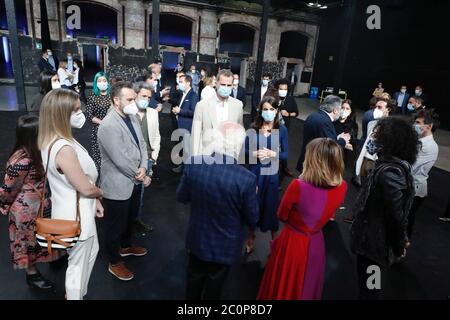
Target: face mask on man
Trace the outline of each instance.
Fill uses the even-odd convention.
[[[128,105],[126,105],[123,109],[123,113],[127,115],[136,115],[138,112],[138,108],[135,102],[133,102]]]
[[[270,122],[274,121],[274,120],[276,116],[276,111],[272,110],[264,110],[261,115],[265,122]]]
[[[103,81],[101,82],[97,82],[97,86],[100,91],[107,91],[108,87],[108,83],[107,82],[103,82]]]
[[[50,51],[48,51],[47,54],[49,57],[52,56],[52,52]]]
[[[86,120],[86,118],[84,114],[80,109],[79,111],[71,115],[70,120],[71,127],[74,128],[78,129],[82,128]]]
[[[419,137],[421,137],[424,131],[421,125],[417,124],[414,124],[414,128]]]
[[[401,89],[401,93],[404,94],[405,94],[407,90],[405,89]]]
[[[138,108],[143,110],[146,109],[148,107],[149,103],[150,102],[146,99],[142,99],[138,101],[137,106],[140,107]]]
[[[278,91],[279,97],[283,98],[287,96],[288,90],[280,90]]]
[[[415,91],[415,95],[418,96],[420,96],[422,92],[422,90],[420,90],[416,89]]]
[[[383,111],[378,108],[376,108],[373,113],[374,119],[377,119],[375,120],[382,118],[384,114]]]
[[[265,79],[263,79],[262,82],[263,86],[266,86],[264,87],[268,86],[269,82],[269,80]]]
[[[54,89],[60,89],[61,87],[61,85],[59,81],[54,81],[53,83],[53,80],[51,84],[53,90]]]
[[[233,82],[233,84],[237,86],[238,84],[239,86],[239,79],[234,79]]]
[[[407,105],[408,112],[409,111],[411,112],[415,110],[414,105],[410,103]]]
[[[183,92],[185,92],[186,88],[185,84],[183,83],[179,83],[179,90]]]
[[[179,85],[180,80],[177,76],[176,81],[177,85]]]
[[[230,87],[220,85],[218,89],[218,94],[223,98],[227,98],[231,95],[232,91],[232,88]]]

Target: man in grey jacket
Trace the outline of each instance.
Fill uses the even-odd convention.
[[[100,185],[104,193],[105,220],[104,218],[106,247],[109,263],[108,271],[120,279],[125,281],[130,280],[134,277],[133,273],[126,268],[123,261],[124,256],[142,256],[147,254],[147,249],[140,247],[132,246],[132,226],[139,208],[140,191],[143,183],[147,187],[151,181],[146,174],[148,157],[146,144],[141,131],[139,121],[136,116],[138,109],[135,102],[136,95],[131,84],[126,82],[118,82],[111,88],[112,109],[100,124],[98,132],[98,140],[102,163],[102,171],[100,179]]]

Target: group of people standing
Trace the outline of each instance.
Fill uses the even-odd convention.
[[[358,141],[358,129],[351,101],[328,95],[318,110],[306,119],[303,134],[303,144],[297,166],[300,176],[292,181],[279,202],[279,174],[294,176],[287,168],[289,127],[298,114],[298,106],[288,90],[293,81],[282,79],[271,84],[271,74],[265,74],[252,102],[252,136],[245,133],[242,111],[246,103],[245,90],[239,84],[239,76],[228,70],[220,70],[216,76],[206,73],[198,75],[194,64],[187,73],[177,68],[175,88],[164,86],[160,63],[153,63],[149,73],[134,83],[110,79],[102,71],[94,77],[92,94],[87,99],[85,112],[81,111],[80,95],[71,87],[60,88],[56,83],[63,76],[53,70],[44,70],[41,74],[40,92],[33,113],[19,118],[15,146],[8,161],[4,184],[0,189],[0,209],[3,214],[9,214],[11,247],[14,266],[26,270],[29,286],[46,290],[54,288],[36,269],[36,263],[55,260],[67,252],[66,299],[81,299],[86,295],[90,276],[99,250],[95,217],[102,218],[105,232],[104,240],[109,272],[122,281],[133,280],[134,274],[125,264],[125,256],[146,256],[148,249],[132,244],[133,224],[141,223],[144,189],[151,184],[154,167],[158,162],[161,141],[159,118],[165,102],[170,103],[173,129],[184,129],[182,162],[172,170],[182,175],[176,194],[177,200],[190,205],[191,211],[187,231],[188,264],[186,298],[191,299],[219,299],[228,272],[241,254],[244,246],[247,254],[254,252],[256,229],[271,233],[270,254],[259,290],[258,299],[321,299],[325,269],[325,247],[322,229],[345,199],[347,185],[343,178],[347,153],[362,149],[358,161],[354,161],[355,175],[364,179],[356,202],[351,233],[352,248],[356,255],[361,298],[376,298],[377,294],[364,287],[368,265],[389,266],[403,258],[410,244],[415,215],[426,194],[428,173],[437,158],[437,146],[431,134],[438,127],[438,117],[433,110],[416,110],[414,122],[391,116],[393,101],[383,96],[377,96],[363,123],[363,141]],[[53,218],[74,220],[77,205],[81,213],[81,233],[75,246],[65,251],[54,250],[52,254],[36,245],[34,220],[39,208],[39,195],[46,175],[52,193],[46,197],[47,210]],[[92,123],[90,154],[73,136],[72,128],[82,128],[87,120]],[[42,65],[55,67],[47,51]],[[280,220],[285,225],[277,237]],[[242,157],[246,159],[246,167],[239,164]]]

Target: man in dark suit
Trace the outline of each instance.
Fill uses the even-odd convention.
[[[262,77],[261,86],[256,86],[254,88],[254,93],[252,97],[252,105],[251,116],[252,120],[254,120],[256,116],[259,105],[262,99],[262,98],[268,90],[270,85],[271,77],[272,76],[268,73],[264,73]],[[256,85],[256,81],[255,80],[255,85]]]
[[[196,106],[199,100],[198,96],[192,88],[192,79],[189,75],[185,75],[180,77],[179,89],[183,92],[183,95],[178,106],[177,106],[172,109],[172,113],[176,115],[179,129],[184,129],[191,132],[193,119]],[[173,169],[174,172],[179,173],[183,171],[183,164]]]
[[[426,104],[428,103],[428,99],[427,95],[424,94],[423,91],[422,85],[417,85],[415,89],[414,96],[420,97],[422,100],[424,104]]]
[[[40,72],[45,71],[54,71],[56,72],[58,70],[59,62],[56,56],[55,57],[50,49],[44,49],[42,52],[42,56],[38,63],[38,66],[40,70]]]
[[[239,100],[243,103],[243,108],[245,108],[246,104],[246,89],[239,85],[239,75],[237,74],[233,74],[233,87],[231,96]]]
[[[294,91],[298,81],[298,78],[294,71],[295,70],[292,70],[290,75],[288,79],[289,81],[289,93],[288,91],[289,96],[293,96]]]
[[[397,102],[397,106],[396,111],[395,113],[400,114],[404,114],[406,113],[406,109],[410,96],[411,95],[407,92],[407,88],[406,85],[402,85],[400,91],[394,93],[393,99]]]
[[[352,146],[349,144],[350,138],[350,134],[346,133],[343,133],[337,136],[333,123],[335,121],[339,119],[341,115],[342,99],[333,95],[329,95],[324,100],[318,111],[308,116],[304,124],[303,137],[303,143],[299,159],[297,165],[297,170],[301,173],[303,169],[303,164],[305,157],[305,153],[307,144],[314,139],[319,138],[329,138],[335,140],[343,148],[352,150]]]
[[[241,254],[247,228],[254,231],[259,215],[259,209],[256,191],[257,187],[257,179],[255,175],[238,164],[237,159],[245,138],[245,132],[243,127],[236,123],[223,122],[215,132],[215,141],[219,142],[214,149],[215,153],[209,156],[198,156],[190,159],[177,190],[177,200],[183,203],[191,203],[191,211],[187,234],[187,248],[189,255],[189,260],[187,270],[187,277],[186,300],[216,300],[220,299],[222,288],[231,265],[236,262]],[[227,150],[222,150],[225,145]]]
[[[169,101],[168,101],[171,106],[172,111],[174,107],[178,106],[180,102],[183,95],[183,93],[179,88],[180,77],[185,75],[185,73],[181,71],[176,73],[176,86],[172,87],[171,88],[169,96]],[[177,119],[175,114],[171,112],[172,124],[173,130],[177,129],[178,128],[178,124]]]

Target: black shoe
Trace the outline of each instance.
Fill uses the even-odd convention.
[[[136,227],[137,231],[144,232],[150,232],[154,231],[154,227],[150,225],[143,222],[142,220],[138,219],[135,222]]]
[[[350,215],[346,216],[345,216],[343,220],[344,222],[349,223],[353,223],[354,219],[355,219],[354,216]]]
[[[33,289],[37,289],[45,291],[54,291],[55,289],[54,284],[48,280],[47,280],[38,272],[35,274],[27,274],[26,276],[26,280],[29,287]]]

